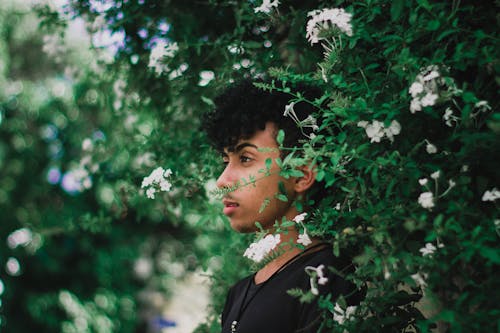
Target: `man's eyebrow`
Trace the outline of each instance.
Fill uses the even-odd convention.
[[[256,149],[260,149],[257,146],[251,143],[248,142],[244,142],[240,144],[235,146],[230,146],[221,151],[222,156],[227,156],[227,153],[236,153],[247,147],[251,147]]]

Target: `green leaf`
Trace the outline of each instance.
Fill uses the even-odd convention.
[[[301,171],[297,169],[291,169],[290,171],[289,169],[288,175],[292,177],[303,177],[304,175],[305,174]]]
[[[259,213],[262,213],[264,210],[269,204],[270,203],[270,199],[269,198],[265,198],[260,208],[259,209]]]
[[[272,160],[271,158],[267,158],[265,161],[265,165],[267,170],[270,170],[272,164]]]
[[[275,197],[279,200],[284,202],[288,202],[288,199],[286,195],[282,194],[276,194]]]
[[[391,10],[390,8],[391,20],[393,21],[397,21],[400,17],[405,5],[406,0],[393,0],[391,3]]]
[[[497,249],[492,248],[488,247],[482,247],[479,252],[484,258],[488,259],[495,264],[500,264],[500,251]]]
[[[204,96],[201,96],[201,100],[206,104],[212,107],[216,106],[215,105],[215,104],[212,99],[209,98]]]
[[[431,7],[428,1],[426,0],[417,0],[417,2],[419,5],[427,10],[431,10]]]
[[[439,20],[430,20],[427,25],[427,29],[430,31],[435,31],[439,29],[440,25],[440,24]]]
[[[276,140],[277,142],[280,146],[283,145],[284,140],[285,136],[285,132],[284,131],[280,129],[278,132]]]

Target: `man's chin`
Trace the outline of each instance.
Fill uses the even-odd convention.
[[[232,229],[239,233],[253,233],[257,231],[258,229],[255,224],[245,223],[247,222],[236,221],[230,220],[230,225]]]

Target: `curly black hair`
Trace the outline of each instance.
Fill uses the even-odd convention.
[[[291,94],[283,92],[264,90],[255,86],[251,80],[246,79],[232,85],[215,99],[215,109],[211,112],[206,113],[202,123],[202,128],[206,133],[212,146],[219,151],[235,146],[239,140],[248,139],[260,130],[264,130],[267,122],[271,122],[285,132],[285,139],[282,145],[288,148],[301,146],[300,141],[306,138],[297,125],[290,117],[284,116],[285,107],[294,98]],[[316,110],[309,102],[299,102],[293,108],[299,120],[304,120]],[[313,100],[321,95],[319,89],[308,86],[293,86],[289,85],[293,91],[298,91],[309,100]]]

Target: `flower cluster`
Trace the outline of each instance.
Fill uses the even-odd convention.
[[[305,267],[305,271],[310,275],[310,279],[311,293],[314,295],[318,295],[319,293],[317,286],[318,284],[320,285],[324,285],[328,282],[328,278],[325,276],[323,271],[325,267],[322,263],[318,267],[308,266]]]
[[[275,249],[278,244],[279,244],[281,239],[279,234],[275,235],[268,234],[263,238],[256,242],[250,244],[248,248],[244,251],[244,256],[252,260],[257,263],[262,261],[271,251]]]
[[[411,94],[412,98],[410,105],[410,112],[414,113],[418,111],[421,111],[423,107],[429,106],[433,106],[439,98],[438,89],[439,85],[443,84],[441,76],[436,65],[431,65],[422,70],[416,77],[415,80],[411,85],[409,89],[409,94]]]
[[[254,8],[254,12],[256,13],[260,12],[268,14],[270,13],[273,7],[277,8],[280,3],[278,0],[263,0],[262,4],[258,7]]]
[[[348,36],[352,36],[352,29],[351,20],[352,14],[348,13],[343,8],[331,8],[333,9],[314,10],[309,12],[308,16],[312,17],[308,21],[306,29],[306,36],[311,44],[311,45],[317,43],[324,38],[319,36],[322,31],[326,29],[335,27]]]
[[[7,240],[7,244],[9,248],[14,249],[19,246],[25,246],[29,244],[33,239],[33,234],[31,230],[27,228],[22,228],[13,232],[8,236]]]
[[[164,41],[159,41],[152,49],[150,54],[148,66],[149,68],[153,68],[158,75],[164,72],[169,70],[168,66],[164,62],[165,58],[173,58],[179,49],[177,42],[171,43]]]
[[[445,110],[445,112],[442,118],[447,126],[452,127],[453,125],[453,123],[458,123],[458,120],[461,119],[453,114],[453,110],[449,107]]]
[[[348,320],[355,311],[357,307],[355,306],[349,306],[344,310],[342,309],[338,303],[336,303],[333,310],[333,320],[339,323],[339,324],[343,324],[346,320]]]
[[[294,217],[293,221],[299,225],[302,225],[304,232],[298,236],[297,244],[298,243],[304,245],[302,246],[307,246],[312,243],[312,242],[308,234],[307,235],[307,230],[304,225],[303,222],[307,214],[308,213],[303,213]]]
[[[165,170],[161,167],[158,167],[148,176],[143,179],[141,186],[141,188],[147,188],[146,193],[147,197],[151,199],[155,199],[155,192],[162,191],[166,192],[170,191],[172,184],[167,180],[173,172],[169,169]]]
[[[424,192],[419,195],[418,202],[422,207],[427,209],[431,209],[435,206],[434,201],[434,196],[432,192],[428,191],[429,192]]]
[[[215,77],[215,73],[212,71],[207,70],[205,71],[201,71],[200,74],[200,80],[198,84],[200,86],[205,86],[209,84]]]
[[[61,182],[62,187],[67,193],[71,194],[75,194],[91,188],[93,183],[92,184],[92,179],[88,170],[81,166],[80,167],[67,171],[63,176]]]
[[[424,208],[431,210],[435,205],[435,201],[437,198],[445,196],[456,184],[452,179],[448,179],[448,188],[442,193],[438,196],[438,180],[440,177],[441,173],[439,170],[434,172],[429,176],[434,180],[434,194],[430,189],[428,185],[429,183],[428,179],[426,178],[419,179],[419,185],[426,187],[427,191],[420,194],[418,199],[418,203]]]
[[[437,249],[432,243],[426,243],[424,247],[419,250],[422,254],[422,256],[429,256],[433,254]],[[440,243],[438,243],[438,248],[443,248],[444,246],[444,244]]]
[[[401,126],[397,120],[393,120],[389,126],[390,127],[385,127],[383,122],[375,120],[371,123],[367,121],[359,121],[357,124],[358,127],[364,128],[367,135],[371,140],[370,142],[380,142],[382,138],[387,137],[392,143],[394,140],[394,136],[400,134],[401,130]]]
[[[482,197],[482,201],[495,201],[498,199],[500,199],[500,192],[497,188],[493,188],[493,189],[485,191]]]
[[[291,103],[285,106],[285,110],[284,111],[283,116],[287,117],[287,116],[291,118],[297,125],[300,129],[303,135],[310,139],[314,139],[315,135],[314,133],[310,133],[308,134],[304,132],[305,127],[306,128],[310,128],[313,132],[319,130],[319,128],[317,124],[317,120],[311,115],[310,115],[306,118],[304,120],[300,120],[297,116],[295,112],[294,107],[296,103],[295,102],[291,102]]]

